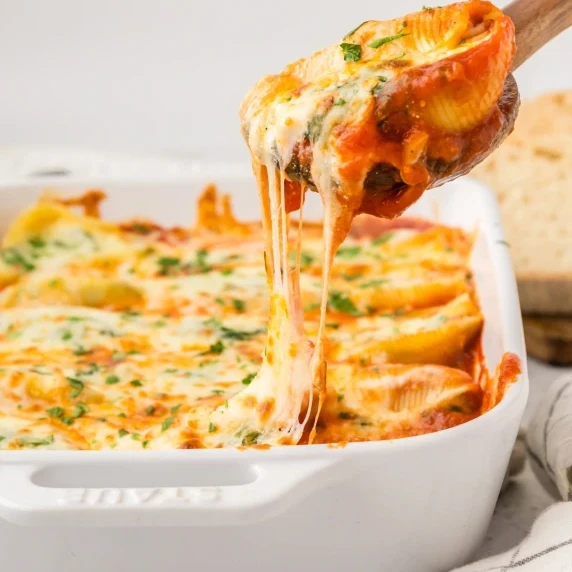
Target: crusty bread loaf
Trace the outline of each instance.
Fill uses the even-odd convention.
[[[514,131],[490,157],[472,171],[471,175],[493,188],[498,196],[501,207],[505,232],[509,243],[517,277],[522,308],[524,313],[559,314],[572,314],[572,91],[548,94],[522,104]]]
[[[536,358],[554,365],[558,365],[567,366],[572,364],[572,318],[566,317],[556,317],[524,316],[523,322],[527,351],[529,355]]]

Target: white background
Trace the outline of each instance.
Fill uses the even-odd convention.
[[[423,1],[408,0],[23,0],[0,0],[0,145],[37,144],[75,145],[116,150],[189,151],[201,156],[217,153],[220,158],[247,158],[238,128],[237,109],[243,94],[260,75],[279,71],[287,62],[337,40],[365,19],[387,19],[421,8]],[[516,74],[525,97],[551,89],[572,87],[572,30],[568,30],[532,58]]]

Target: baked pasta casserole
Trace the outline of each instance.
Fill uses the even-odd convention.
[[[233,216],[228,199],[209,186],[201,196],[195,225],[189,228],[165,228],[145,219],[113,224],[98,217],[98,204],[104,194],[95,190],[73,200],[46,195],[19,216],[6,233],[0,255],[0,447],[10,449],[151,449],[217,447],[230,445],[266,447],[265,424],[281,415],[275,397],[249,391],[261,366],[267,338],[269,303],[261,223],[241,223]],[[336,443],[404,437],[436,431],[469,421],[497,403],[519,366],[514,357],[506,357],[495,375],[489,377],[481,362],[480,336],[483,321],[468,264],[473,236],[452,228],[409,217],[388,221],[362,216],[355,221],[349,236],[337,252],[331,277],[326,316],[327,391],[315,430],[314,443]],[[323,240],[321,224],[305,223],[300,252],[300,295],[306,337],[314,337],[319,329]],[[231,432],[222,420],[241,395],[253,420],[246,430]],[[305,394],[300,415],[314,419],[316,412]],[[311,426],[307,424],[300,438],[288,442],[308,443]]]

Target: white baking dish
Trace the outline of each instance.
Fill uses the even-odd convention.
[[[434,434],[392,441],[357,443],[339,449],[321,445],[278,448],[269,451],[195,450],[118,452],[44,451],[0,452],[0,524],[0,572],[45,570],[63,572],[217,570],[271,571],[316,570],[341,571],[442,572],[466,561],[484,537],[496,501],[527,397],[528,385],[526,369],[498,407],[470,423]],[[527,368],[516,286],[495,200],[489,190],[466,178],[430,192],[409,212],[468,229],[480,228],[472,263],[485,316],[484,349],[489,368],[494,368],[505,350],[518,354]],[[190,224],[197,196],[207,182],[214,180],[223,191],[232,193],[239,217],[259,217],[258,198],[247,167],[213,176],[212,170],[183,181],[128,182],[76,181],[56,185],[67,194],[98,186],[110,192],[104,215],[113,219],[145,215],[167,224]],[[41,191],[41,185],[13,185],[0,188],[0,228],[4,228]],[[312,216],[319,216],[318,201],[312,200]]]

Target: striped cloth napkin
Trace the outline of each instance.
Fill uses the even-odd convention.
[[[526,572],[572,572],[572,442],[572,374],[566,374],[558,379],[550,386],[530,423],[524,440],[530,463],[539,480],[550,493],[566,502],[559,502],[550,507],[538,517],[529,534],[519,545],[500,555],[485,559],[458,569],[453,572],[507,572],[511,571]]]
[[[458,569],[453,572],[572,572],[572,502],[563,502],[554,505],[545,511],[536,521],[526,539],[516,547],[500,555],[491,557]]]

